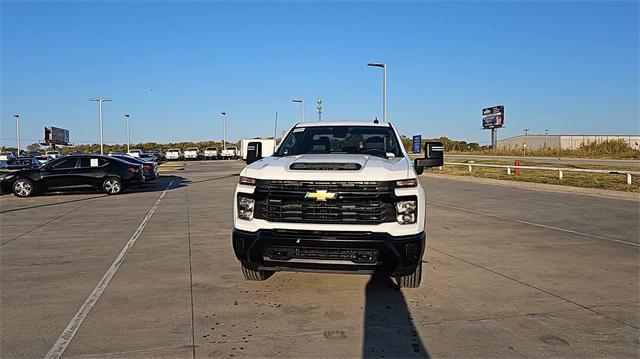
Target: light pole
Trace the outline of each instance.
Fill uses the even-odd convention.
[[[545,129],[545,147],[547,147],[547,145],[550,149],[549,140],[549,129]]]
[[[18,114],[14,114],[14,116],[16,119],[16,132],[17,150],[17,156],[20,156],[20,138],[19,123],[19,119],[20,115]]]
[[[322,106],[322,102],[319,98],[317,101],[317,106],[316,106],[318,113],[318,121],[321,121]]]
[[[524,129],[525,134],[524,145],[523,144],[524,157],[526,157],[526,152],[528,136],[529,129],[527,128],[528,129]]]
[[[277,141],[277,129],[278,115],[278,111],[275,112],[275,116],[274,133],[274,141],[278,142]]]
[[[221,112],[221,113],[223,117],[223,146],[222,150],[225,150],[226,148],[226,112]]]
[[[386,64],[382,63],[370,63],[366,66],[378,67],[381,67],[383,70],[383,122],[387,122],[387,95],[386,80],[387,76],[386,71]]]
[[[301,122],[304,122],[304,100],[299,100],[295,99],[291,101],[295,103],[300,103],[301,105]]]
[[[99,104],[99,111],[100,131],[100,153],[104,155],[103,142],[103,121],[102,106],[103,102],[109,102],[113,101],[111,99],[97,98],[93,98],[89,100],[91,101],[98,102]]]
[[[127,139],[127,153],[131,152],[130,151],[130,125],[129,120],[130,116],[129,114],[125,114],[126,121]]]

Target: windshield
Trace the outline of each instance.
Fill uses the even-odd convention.
[[[180,151],[177,149],[171,149],[166,152],[171,153],[175,153]]]
[[[305,154],[365,154],[382,157],[387,157],[387,153],[391,153],[397,157],[402,155],[396,139],[395,133],[391,127],[369,126],[323,126],[321,127],[302,127],[294,128],[286,137],[277,152],[277,156],[285,156]]]

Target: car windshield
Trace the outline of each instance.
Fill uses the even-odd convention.
[[[179,152],[179,150],[177,149],[171,149],[166,152],[171,153]]]
[[[395,133],[391,127],[373,126],[314,126],[312,127],[296,127],[287,135],[277,152],[277,156],[286,156],[306,154],[364,154],[382,157],[387,157],[390,152],[397,157],[402,155],[396,139]]]

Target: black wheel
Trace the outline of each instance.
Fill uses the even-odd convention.
[[[13,187],[13,192],[15,196],[20,197],[28,197],[34,195],[35,189],[34,183],[30,180],[25,178],[20,178],[14,182]]]
[[[120,179],[116,177],[111,177],[107,178],[103,181],[102,188],[105,193],[109,195],[113,195],[118,194],[122,191],[122,184]]]
[[[244,265],[241,265],[242,271],[243,274],[246,280],[255,281],[263,281],[269,278],[275,272],[271,271],[259,270],[254,270],[249,268]]]
[[[418,288],[421,282],[422,272],[422,263],[420,263],[412,274],[407,275],[403,276],[397,276],[396,279],[397,283],[400,287],[413,288]]]

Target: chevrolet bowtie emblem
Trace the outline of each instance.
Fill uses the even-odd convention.
[[[329,199],[333,199],[336,198],[337,194],[335,193],[330,193],[325,190],[319,190],[313,193],[309,192],[306,193],[305,198],[315,199],[316,201],[321,202],[326,202],[328,198]]]

